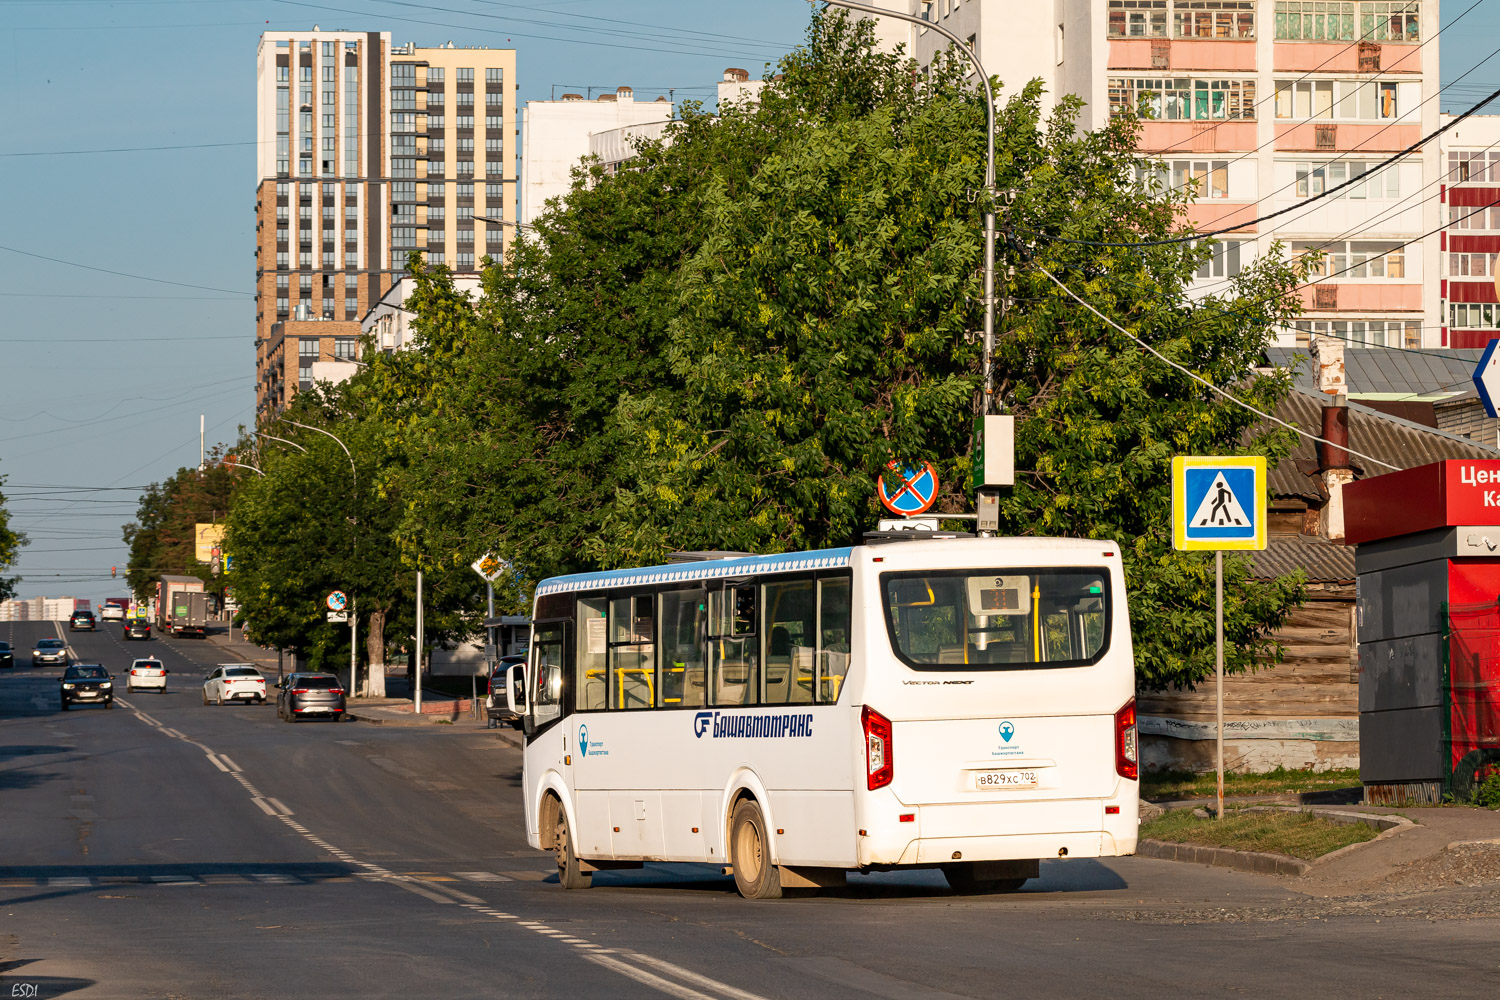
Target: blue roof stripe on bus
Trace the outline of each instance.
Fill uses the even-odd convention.
[[[599,588],[652,585],[702,581],[742,575],[780,573],[846,567],[850,564],[853,548],[832,549],[739,558],[580,574],[551,578],[540,582],[536,592],[537,596]]]

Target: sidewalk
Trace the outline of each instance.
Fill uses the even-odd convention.
[[[225,656],[236,662],[244,662],[253,663],[261,667],[268,666],[274,670],[278,659],[275,651],[266,649],[245,641],[238,637],[239,632],[231,627],[225,627],[222,631],[210,630],[205,637],[206,641],[223,650]]]

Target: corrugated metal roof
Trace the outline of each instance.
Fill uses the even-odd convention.
[[[1351,402],[1349,406],[1349,448],[1403,469],[1418,466],[1445,459],[1491,459],[1500,457],[1500,449],[1484,445],[1466,438],[1409,421]],[[1291,454],[1280,462],[1268,475],[1268,487],[1272,497],[1302,497],[1317,502],[1324,498],[1323,486],[1313,474],[1317,468],[1316,444],[1309,439],[1300,437]],[[1296,387],[1275,411],[1275,415],[1313,434],[1321,434],[1322,394]],[[1391,471],[1360,458],[1350,456],[1358,478],[1369,478]]]
[[[1449,398],[1476,395],[1471,379],[1483,349],[1448,349],[1441,353],[1373,348],[1352,348],[1343,352],[1349,394],[1440,395]],[[1316,392],[1313,366],[1307,349],[1271,347],[1266,350],[1267,360],[1274,366],[1294,369],[1298,387]]]
[[[1302,570],[1309,581],[1353,583],[1355,576],[1354,547],[1330,541],[1319,536],[1295,535],[1273,535],[1268,538],[1267,548],[1253,553],[1252,560],[1252,575],[1258,579],[1271,579]]]

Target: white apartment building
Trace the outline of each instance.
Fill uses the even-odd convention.
[[[1047,90],[1048,109],[1065,93],[1084,98],[1081,126],[1091,129],[1144,102],[1155,116],[1143,125],[1139,150],[1168,183],[1197,193],[1187,219],[1202,230],[1244,224],[1223,236],[1219,254],[1200,271],[1197,293],[1226,290],[1228,278],[1279,239],[1293,252],[1321,249],[1327,256],[1319,274],[1301,292],[1305,311],[1282,342],[1303,344],[1314,331],[1344,338],[1352,345],[1442,346],[1440,256],[1442,155],[1436,142],[1375,175],[1373,165],[1439,128],[1437,48],[1438,0],[882,0],[881,5],[919,15],[967,40],[989,73],[1002,79],[1002,100],[1039,77]],[[949,43],[929,27],[908,24],[903,44],[922,66]],[[1301,206],[1314,196],[1352,179],[1357,182],[1331,197]],[[1284,208],[1287,213],[1262,224],[1251,221]],[[881,24],[881,36],[893,40],[898,29]]]
[[[590,102],[577,93],[564,94],[559,100],[527,101],[522,127],[521,223],[528,224],[545,211],[548,200],[565,196],[571,188],[572,170],[592,151],[591,138],[595,135],[666,123],[674,117],[674,105],[663,96],[647,102],[636,102],[631,87],[619,87],[615,92],[602,94]],[[626,145],[630,132],[600,139],[600,150],[614,153]]]
[[[373,307],[365,314],[360,323],[360,335],[372,337],[375,350],[387,353],[409,349],[412,345],[414,335],[410,328],[411,311],[404,304],[415,289],[415,280],[404,275],[397,279]],[[455,290],[476,301],[481,293],[482,280],[478,274],[454,274],[451,279]]]
[[[1500,115],[1475,115],[1453,126],[1440,140],[1445,172],[1442,194],[1444,231],[1440,234],[1443,263],[1440,280],[1442,345],[1457,348],[1481,348],[1500,335],[1500,297],[1497,293],[1496,268],[1500,253]],[[1443,115],[1443,124],[1450,123],[1454,116]]]

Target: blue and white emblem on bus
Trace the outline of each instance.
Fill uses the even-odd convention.
[[[1000,722],[999,729],[999,734],[1006,743],[1009,743],[1015,731],[1013,724],[1008,721]]]
[[[609,752],[599,740],[589,741],[587,725],[580,725],[578,735],[579,752],[582,757],[597,756],[608,756]]]
[[[813,716],[812,712],[800,713],[772,713],[726,714],[718,711],[708,712],[695,713],[693,725],[695,736],[699,738],[709,734],[714,738],[807,738],[813,735]]]

